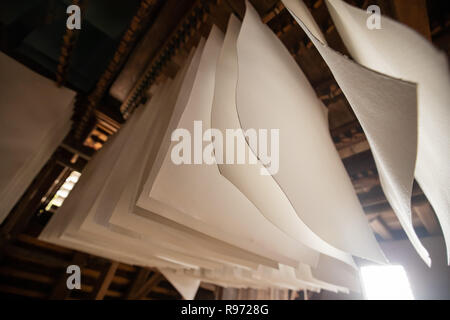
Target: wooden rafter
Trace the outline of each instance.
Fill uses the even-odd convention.
[[[93,112],[97,107],[104,94],[132,49],[139,33],[150,15],[152,5],[154,4],[156,0],[141,0],[140,5],[135,15],[132,19],[128,28],[124,34],[119,44],[117,49],[105,70],[100,77],[92,93],[84,100],[83,113],[78,124],[75,128],[74,135],[76,139],[80,140],[91,117]]]
[[[160,273],[156,271],[145,281],[146,282],[140,283],[140,285],[132,295],[127,298],[130,299],[144,299],[164,278],[161,273]]]
[[[79,29],[69,29],[67,28],[62,40],[62,44],[61,51],[60,55],[58,59],[58,64],[56,70],[56,82],[58,86],[62,86],[64,84],[72,53],[76,45],[80,31]],[[83,14],[84,5],[86,3],[82,0],[72,0],[72,5],[76,5],[80,7]]]
[[[48,299],[55,300],[64,300],[69,298],[71,291],[67,287],[67,279],[68,275],[66,272],[66,268],[61,268],[63,269],[53,288],[53,289]],[[75,252],[71,263],[66,265],[76,265],[81,268],[85,266],[87,262],[88,255],[80,252]]]
[[[158,77],[163,68],[170,60],[188,41],[193,34],[200,29],[202,23],[206,21],[206,15],[209,10],[208,1],[203,1],[197,0],[192,9],[188,12],[165,42],[157,54],[148,65],[145,71],[136,83],[121,106],[120,110],[126,120],[140,102],[141,102],[145,92],[154,82]]]
[[[104,297],[113,279],[117,269],[119,265],[119,263],[115,261],[111,261],[103,271],[100,277],[97,281],[97,286],[94,288],[92,297],[96,300],[102,300]]]
[[[136,297],[138,299],[142,299],[146,297],[152,290],[154,288],[165,278],[158,272],[159,273],[155,273],[144,285],[141,290],[138,291]]]
[[[127,299],[133,299],[133,297],[135,297],[137,292],[142,285],[149,277],[152,272],[150,269],[146,268],[141,268],[136,275],[135,279],[134,279],[132,284],[127,291],[125,295],[126,300]]]

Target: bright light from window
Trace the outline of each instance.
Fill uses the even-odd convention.
[[[50,201],[45,209],[45,210],[49,211],[52,206],[60,207],[71,191],[81,175],[82,174],[76,171],[72,171],[70,175],[67,178],[61,187],[56,193],[52,200]]]
[[[363,287],[366,299],[373,300],[412,300],[414,299],[410,285],[405,271],[403,267],[398,265],[393,265],[389,266],[365,266],[360,268]]]
[[[66,198],[68,196],[69,192],[67,190],[61,189],[59,190],[58,190],[56,194],[61,197],[64,198]]]

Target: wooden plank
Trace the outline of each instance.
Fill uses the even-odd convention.
[[[371,209],[366,209],[366,215],[369,220],[371,220],[378,216],[382,219],[386,226],[391,230],[403,230],[403,229],[396,215],[388,203],[387,203],[380,206],[376,206],[375,209],[369,208]],[[417,215],[413,214],[412,217],[412,223],[415,228],[423,225]]]
[[[383,190],[382,190],[381,186],[377,186],[370,191],[371,192],[358,194],[358,197],[363,207],[365,208],[387,203],[387,200]],[[412,192],[412,200],[413,205],[422,201],[424,197],[423,192],[418,186],[414,184]]]
[[[118,298],[122,298],[122,293],[118,291],[114,290],[108,289],[105,294],[105,296]],[[90,294],[91,297],[94,291],[95,293],[95,287],[92,285],[84,285],[86,284],[82,285],[81,290],[83,292]],[[64,299],[66,300],[70,300],[73,298],[69,297],[68,297]]]
[[[84,268],[83,271],[83,276],[91,277],[92,278],[96,279],[100,277],[101,273],[100,271],[89,268]],[[125,277],[119,276],[117,274],[115,275],[114,276],[112,282],[115,283],[119,285],[126,285],[130,283],[130,281],[129,279]]]
[[[215,292],[217,287],[216,285],[210,283],[202,282],[201,281],[200,287],[206,290],[208,290],[212,292]]]
[[[392,240],[393,238],[393,236],[386,224],[385,224],[379,216],[378,216],[371,221],[370,220],[370,225],[374,231],[376,233],[380,236],[385,240]]]
[[[343,148],[339,148],[338,153],[339,151],[339,156],[343,159],[345,159],[357,154],[361,153],[365,151],[370,150],[370,146],[368,142],[365,137],[360,139],[361,141],[350,144],[350,145]]]
[[[141,299],[144,298],[151,292],[153,288],[157,286],[164,278],[159,272],[155,272],[143,285],[137,292],[135,297],[133,298],[137,299]]]
[[[197,30],[201,31],[200,27],[205,25],[208,15],[205,11],[209,7],[209,3],[196,0],[192,8],[187,12],[183,18],[178,21],[178,25],[165,40],[164,44],[159,49],[157,53],[146,66],[145,71],[141,75],[138,80],[128,94],[126,98],[123,102],[120,108],[124,118],[127,119],[134,109],[141,101],[142,97],[152,84],[156,82],[158,77],[161,76],[161,67],[174,55],[176,55],[177,51],[184,47],[187,42],[189,42],[189,38],[192,38],[191,33],[192,32],[186,33],[188,31]],[[188,27],[190,20],[195,20],[196,28]],[[180,39],[181,36],[181,41],[175,41],[175,39]],[[196,12],[196,7],[200,13]]]
[[[391,0],[391,5],[394,11],[395,16],[397,20],[406,25],[412,28],[421,34],[428,39],[431,40],[431,35],[429,19],[428,17],[426,0]]]
[[[70,297],[71,290],[67,289],[67,277],[70,276],[66,273],[68,265],[78,265],[82,269],[87,262],[88,256],[87,254],[79,252],[75,252],[72,261],[64,264],[63,269],[52,290],[50,294],[49,299],[54,300],[62,300],[66,299]]]
[[[58,64],[56,70],[56,82],[58,86],[62,86],[65,82],[67,73],[70,63],[72,54],[76,45],[80,31],[81,30],[75,29],[71,29],[67,28],[65,33],[63,37],[63,41],[60,52],[60,55],[58,59]],[[81,7],[81,13],[85,13],[85,8],[86,2],[82,0],[72,0],[72,4]]]
[[[428,202],[423,202],[425,203],[418,204],[413,206],[413,212],[416,213],[419,218],[427,231],[430,235],[434,235],[439,233],[440,231],[440,227],[434,212],[431,206]]]
[[[29,280],[36,282],[48,284],[53,282],[54,280],[53,278],[45,275],[33,273],[25,271],[20,270],[6,266],[0,266],[0,274],[9,278],[16,278],[20,279]]]
[[[152,292],[160,294],[165,295],[172,298],[172,299],[176,298],[175,299],[179,297],[179,293],[173,290],[168,289],[156,286],[157,287],[153,287]]]
[[[14,245],[9,244],[4,246],[4,253],[5,255],[18,260],[31,262],[34,263],[53,268],[61,268],[66,267],[71,262],[69,261],[52,256],[53,255],[43,253],[36,250],[31,250],[22,248]]]
[[[46,294],[42,292],[32,290],[24,289],[7,285],[4,285],[0,284],[0,292],[11,294],[15,295],[28,297],[38,299],[44,299],[46,298]]]
[[[223,287],[217,286],[215,286],[214,295],[214,299],[217,300],[221,300],[223,296]]]
[[[106,294],[109,287],[114,277],[116,271],[118,267],[119,263],[115,261],[112,261],[104,271],[98,280],[97,285],[93,292],[93,298],[96,300],[102,300]]]
[[[18,235],[16,239],[21,242],[27,244],[57,252],[63,254],[73,254],[73,250],[42,241],[38,239],[27,234],[22,233]]]
[[[161,8],[155,21],[139,42],[131,54],[117,78],[112,85],[110,89],[110,95],[123,102],[144,71],[150,59],[155,56],[157,51],[162,45],[175,27],[177,23],[190,8],[193,2],[192,0],[186,0],[182,1],[176,0],[166,0]]]
[[[144,283],[147,281],[152,271],[150,269],[146,268],[141,268],[138,272],[131,285],[127,291],[125,295],[126,300],[127,299],[132,299],[135,297],[136,293],[142,285]]]
[[[131,265],[120,263],[118,267],[119,270],[122,270],[128,272],[136,272],[137,268]]]

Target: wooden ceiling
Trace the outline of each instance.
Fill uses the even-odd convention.
[[[244,0],[152,0],[130,1],[124,10],[119,10],[123,2],[101,1],[97,8],[112,3],[117,7],[111,15],[101,15],[89,6],[92,1],[72,0],[87,11],[86,19],[91,26],[78,32],[59,32],[58,57],[49,65],[41,62],[55,51],[46,51],[38,46],[31,48],[29,40],[34,32],[45,38],[45,30],[54,37],[55,19],[45,20],[47,11],[41,11],[39,21],[24,24],[30,9],[16,9],[14,19],[7,19],[0,14],[1,50],[38,72],[77,91],[77,100],[73,118],[74,122],[72,130],[30,186],[0,228],[0,296],[17,297],[75,299],[110,299],[119,298],[166,299],[180,298],[179,294],[157,271],[122,264],[42,242],[35,239],[57,208],[44,209],[72,170],[81,172],[92,156],[123,124],[135,108],[151,98],[149,91],[152,85],[175,75],[190,51],[202,36],[207,36],[213,23],[225,32],[228,17],[232,13],[242,19],[244,12]],[[291,53],[313,86],[318,96],[328,108],[331,135],[372,227],[380,241],[406,238],[399,222],[383,194],[375,164],[366,138],[354,114],[327,66],[315,48],[279,0],[251,0],[263,20],[280,39]],[[446,2],[427,0],[347,0],[354,5],[365,9],[370,3],[379,5],[383,13],[415,29],[448,54],[450,53],[449,37],[450,19]],[[441,233],[435,214],[419,186],[415,182],[412,201],[414,225],[419,236],[435,235]],[[304,0],[325,35],[330,46],[349,56],[329,15],[323,0]],[[88,47],[99,31],[111,44],[102,58],[101,68],[85,72],[80,62],[83,57],[87,64],[94,63],[101,51],[98,47]],[[65,290],[66,266],[74,263],[82,266],[82,290]],[[219,291],[213,286],[206,286],[198,292],[198,298],[215,298]],[[83,75],[92,86],[77,86]],[[45,7],[56,1],[35,1]],[[41,55],[32,55],[37,50]]]

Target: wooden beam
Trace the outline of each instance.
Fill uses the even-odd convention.
[[[67,28],[62,40],[62,43],[60,55],[58,59],[58,64],[56,70],[56,82],[58,86],[62,86],[65,83],[67,71],[68,70],[71,57],[72,53],[74,50],[80,31],[81,30],[75,29],[69,29]],[[72,0],[72,5],[76,5],[81,7],[81,13],[85,12],[84,0]]]
[[[385,240],[391,240],[394,238],[392,234],[387,226],[382,220],[379,216],[378,216],[371,221],[370,220],[370,225],[374,231],[376,233],[380,236]]]
[[[159,286],[155,286],[154,288],[153,286],[152,292],[167,296],[171,298],[172,299],[179,299],[179,293],[175,290],[164,288]]]
[[[152,290],[155,287],[165,278],[159,272],[155,272],[143,285],[137,292],[135,297],[133,298],[136,299],[142,299],[146,297]]]
[[[93,293],[93,298],[96,300],[102,300],[107,292],[108,289],[114,277],[116,271],[118,267],[119,263],[115,261],[112,261],[104,271],[101,275],[97,282],[97,286],[94,288]]]
[[[376,206],[372,208],[366,209],[365,210],[366,215],[369,221],[373,219],[377,216],[379,216],[391,231],[403,230],[403,229],[396,215],[388,203],[384,203],[386,204]],[[412,214],[412,223],[415,228],[423,225],[419,218],[416,214]],[[426,202],[425,198],[422,202]],[[413,202],[413,207],[415,204]]]
[[[84,284],[81,288],[81,291],[89,294],[89,296],[92,296],[96,289],[92,285],[88,285]],[[122,293],[118,291],[114,290],[108,289],[105,294],[105,296],[118,298],[122,298]],[[69,297],[65,299],[67,300],[71,298]]]
[[[343,159],[348,158],[354,155],[361,153],[365,151],[370,150],[370,146],[368,142],[364,136],[363,138],[361,138],[359,142],[357,141],[348,146],[339,149],[338,152],[342,160]]]
[[[199,30],[206,20],[207,18],[207,11],[209,11],[209,2],[203,2],[199,0],[196,0],[191,8],[179,22],[177,26],[167,38],[158,52],[151,60],[146,67],[144,72],[140,76],[133,87],[130,91],[120,107],[120,111],[122,112],[124,119],[127,119],[134,109],[142,100],[143,96],[147,90],[156,80],[161,73],[162,69],[166,64],[188,41],[194,30]]]
[[[274,8],[267,13],[262,17],[262,22],[265,24],[269,23],[272,19],[276,17],[281,11],[285,9],[285,8],[282,2],[281,1],[277,3]]]
[[[213,284],[204,282],[201,282],[200,285],[200,287],[206,290],[208,290],[212,292],[215,292],[217,288],[217,286]]]
[[[87,254],[79,252],[75,252],[71,262],[67,262],[63,264],[63,269],[52,290],[50,294],[49,299],[54,300],[64,300],[70,297],[71,291],[67,287],[67,277],[69,276],[66,271],[69,265],[78,265],[82,269],[83,266],[86,265],[89,256]]]
[[[125,295],[126,300],[127,299],[133,299],[136,295],[136,293],[142,285],[144,283],[147,281],[152,271],[150,269],[146,268],[141,268],[138,272],[131,285],[127,291]]]
[[[14,245],[8,244],[4,246],[4,255],[18,260],[31,262],[37,264],[38,264],[52,268],[61,268],[66,266],[70,264],[70,261],[58,258],[49,254],[43,253],[36,250],[25,249]]]
[[[45,293],[33,290],[24,289],[7,285],[4,285],[0,284],[0,292],[11,294],[19,296],[23,296],[32,298],[37,299],[45,299],[46,297]]]
[[[81,141],[93,113],[118,72],[122,66],[134,46],[139,34],[146,23],[150,16],[151,10],[156,0],[141,0],[138,10],[131,20],[129,25],[122,37],[114,55],[110,60],[106,69],[100,77],[94,89],[83,103],[83,111],[79,121],[75,128],[74,135],[75,139]]]
[[[214,299],[217,300],[222,300],[223,294],[223,287],[217,286],[215,286],[214,295]]]
[[[431,206],[428,202],[423,202],[425,203],[418,204],[414,206],[413,205],[413,210],[417,215],[421,221],[427,231],[430,235],[434,235],[439,233],[440,229],[439,224],[437,220],[434,212]]]
[[[192,5],[193,0],[165,0],[154,21],[148,30],[144,34],[135,48],[111,87],[109,92],[112,96],[121,101],[124,101],[136,82],[145,70],[146,65],[152,57],[156,55],[156,51],[161,47],[171,32],[176,26],[179,20]]]
[[[395,16],[401,23],[405,24],[418,32],[422,35],[429,40],[431,40],[431,35],[429,19],[428,17],[426,0],[391,0],[391,5],[394,11]]]
[[[137,271],[137,267],[130,265],[122,263],[120,263],[118,267],[119,270],[122,270],[128,272],[135,272]]]
[[[34,273],[26,271],[24,271],[6,266],[0,266],[0,274],[8,278],[12,278],[28,280],[40,283],[50,284],[55,280],[51,277],[46,275]]]
[[[387,199],[381,187],[382,186],[378,186],[373,188],[370,192],[366,193],[361,193],[357,195],[364,209],[365,208],[372,207],[378,205],[380,205],[388,203]],[[412,199],[411,201],[413,205],[423,201],[425,197],[422,190],[415,184],[412,191]]]
[[[58,253],[64,254],[71,255],[73,254],[73,250],[53,244],[46,242],[40,240],[27,234],[22,233],[18,235],[16,239],[20,242],[37,247],[57,252]]]
[[[101,273],[102,272],[91,268],[84,268],[83,271],[83,276],[84,276],[96,279],[100,278]],[[115,283],[119,285],[127,285],[131,282],[130,279],[116,274],[113,278],[112,283]]]

